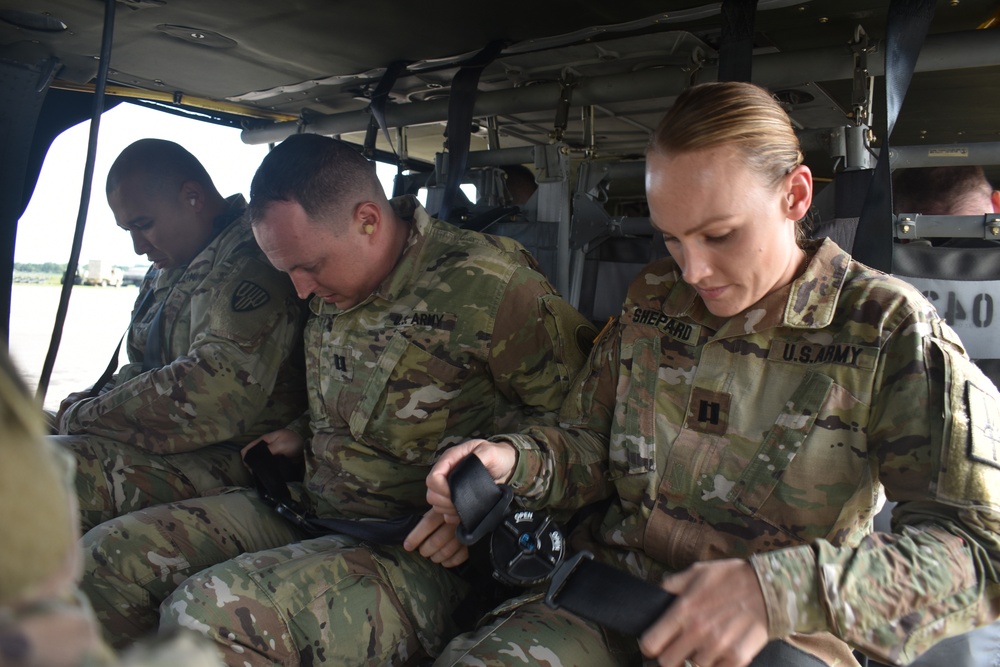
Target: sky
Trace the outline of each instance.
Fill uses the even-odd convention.
[[[223,197],[238,193],[248,196],[249,186],[256,169],[268,150],[267,145],[247,145],[242,142],[239,130],[182,117],[129,103],[123,103],[102,115],[90,203],[79,263],[85,267],[90,259],[104,259],[121,266],[148,265],[145,257],[135,255],[128,233],[116,226],[104,192],[107,171],[121,150],[136,140],[149,137],[171,140],[183,145],[203,163]],[[25,263],[68,262],[80,201],[90,124],[89,120],[67,130],[54,140],[43,165],[32,199],[19,222],[15,250],[15,262]],[[379,169],[384,186],[395,170],[392,166]]]

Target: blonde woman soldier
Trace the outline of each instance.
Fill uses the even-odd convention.
[[[643,655],[664,666],[855,665],[853,646],[885,662],[904,663],[943,637],[989,622],[998,615],[1000,468],[997,452],[1000,402],[996,389],[970,362],[957,337],[915,288],[856,262],[832,241],[805,242],[798,223],[810,207],[813,185],[788,118],[767,92],[747,83],[716,83],[689,88],[661,121],[647,153],[646,187],[652,223],[663,236],[672,257],[648,266],[631,285],[620,317],[599,339],[563,408],[560,425],[467,442],[446,453],[428,476],[428,499],[441,513],[454,514],[445,477],[469,452],[479,457],[496,481],[509,483],[525,507],[573,508],[606,498],[610,504],[571,536],[573,547],[593,550],[597,558],[678,595],[676,601],[636,639],[618,636],[563,610],[553,611],[535,598],[448,645],[437,664],[500,665],[517,654],[519,665],[542,665],[555,655],[561,665],[640,665]],[[891,533],[869,533],[880,486],[897,503]]]

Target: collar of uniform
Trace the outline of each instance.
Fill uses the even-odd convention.
[[[811,257],[803,274],[791,283],[784,311],[784,324],[790,327],[819,329],[828,326],[832,321],[851,257],[832,240],[827,238],[820,241],[810,241],[806,246],[806,251]]]
[[[413,195],[405,195],[389,200],[396,215],[409,224],[410,230],[408,239],[401,255],[395,267],[377,289],[375,295],[392,302],[413,283],[415,275],[424,265],[423,257],[428,237],[435,221]]]
[[[433,225],[434,220],[413,195],[404,195],[390,200],[390,204],[398,217],[410,224],[410,233],[403,251],[396,265],[390,273],[370,296],[358,305],[366,304],[375,298],[381,298],[392,302],[412,283],[414,275],[423,264],[421,260],[427,236]],[[314,297],[310,302],[310,310],[317,315],[337,315],[344,312],[335,305]]]

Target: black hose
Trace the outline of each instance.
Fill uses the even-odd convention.
[[[112,47],[116,6],[116,0],[105,0],[105,14],[99,66],[94,98],[84,175],[78,214],[70,256],[64,278],[51,339],[39,380],[36,395],[39,402],[43,402],[52,373],[62,334],[80,255],[90,199],[96,155],[97,141],[101,117],[104,107],[105,91]]]

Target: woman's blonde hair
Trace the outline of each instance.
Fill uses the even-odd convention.
[[[696,85],[685,90],[659,123],[651,138],[647,152],[655,151],[666,154],[690,152],[724,146],[733,146],[746,166],[760,175],[766,183],[776,187],[782,178],[803,162],[804,157],[789,117],[767,90],[752,84],[741,82],[714,82]],[[801,220],[797,227],[797,240],[804,240],[808,228]]]
[[[716,82],[697,85],[685,90],[660,122],[651,139],[649,149],[666,153],[681,153],[728,145],[734,146],[747,165],[765,177],[766,181],[775,184],[803,161],[803,154],[788,115],[766,90],[755,85],[741,82]]]

